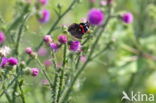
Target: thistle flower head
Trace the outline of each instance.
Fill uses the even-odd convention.
[[[45,35],[43,38],[44,42],[49,43],[51,43],[53,41],[51,36],[49,35]]]
[[[56,43],[50,43],[50,46],[53,51],[57,51],[59,49],[59,45]]]
[[[25,50],[26,53],[30,55],[34,52],[33,51],[31,47],[27,47]]]
[[[78,41],[70,41],[69,44],[69,50],[76,52],[81,50],[81,43]]]
[[[58,41],[62,44],[63,44],[67,43],[68,39],[66,35],[62,35],[58,36]]]
[[[48,0],[39,0],[39,1],[42,5],[46,5],[48,2]]]
[[[124,13],[121,18],[124,23],[129,24],[133,22],[133,17],[132,13],[128,12],[129,13]]]
[[[7,64],[8,62],[8,58],[4,57],[2,57],[0,65],[0,67],[4,68]]]
[[[40,23],[47,23],[50,19],[50,12],[47,10],[45,9],[41,11],[41,17],[39,19]]]
[[[12,57],[10,57],[10,59],[9,57],[7,61],[9,65],[13,66],[18,64],[18,60],[16,58]]]
[[[88,14],[88,20],[90,24],[95,25],[101,25],[103,23],[104,19],[104,14],[101,10],[93,8],[93,9],[90,10]]]
[[[45,55],[49,52],[46,50],[46,48],[41,47],[38,51],[38,55],[41,56],[47,56]]]
[[[0,32],[0,44],[4,42],[6,38],[4,33],[2,32]]]
[[[32,68],[31,71],[32,76],[35,76],[33,77],[38,76],[39,72],[39,69],[37,68]]]

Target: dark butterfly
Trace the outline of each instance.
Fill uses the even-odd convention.
[[[68,32],[70,32],[70,34],[76,38],[81,39],[82,39],[82,37],[89,29],[90,25],[87,21],[86,23],[81,23],[79,24],[75,23],[71,24],[68,28]]]

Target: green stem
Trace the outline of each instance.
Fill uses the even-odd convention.
[[[59,103],[63,103],[68,99],[73,86],[75,83],[77,79],[81,73],[90,61],[92,55],[99,40],[103,33],[103,32],[105,29],[110,19],[110,12],[109,10],[109,14],[106,20],[104,25],[101,27],[101,31],[100,31],[98,36],[97,34],[97,37],[91,48],[91,52],[90,50],[87,60],[82,66],[82,67],[78,69],[78,70],[73,78],[73,79],[70,83],[68,87],[66,89],[62,95],[62,96]]]
[[[38,58],[37,59],[36,58],[37,62],[42,68],[41,70],[44,75],[48,81],[50,85],[50,87],[53,87],[53,85],[48,75],[44,69],[46,68],[42,65],[42,64]]]
[[[12,103],[11,99],[8,93],[6,92],[8,91],[4,91],[6,97],[9,103]]]
[[[80,56],[81,52],[80,54],[79,52],[77,61],[75,65],[75,69],[77,69],[79,65],[80,61]]]
[[[82,45],[84,45],[90,40],[91,36],[89,34],[86,39],[82,42]],[[92,34],[95,34],[99,29],[100,28],[96,28]]]
[[[19,85],[19,87],[21,94],[21,98],[23,103],[27,103],[25,101],[24,93],[22,87],[22,85]]]
[[[61,71],[60,69],[61,75],[59,79],[60,79],[59,85],[59,89],[57,99],[57,103],[58,103],[60,98],[62,89],[64,84],[64,80],[63,82],[64,78],[64,72],[66,61],[66,53],[67,47],[65,43],[64,47],[63,60],[63,64],[61,69],[60,67]]]
[[[57,96],[56,92],[57,94],[57,89],[58,77],[59,77],[57,72],[56,71],[54,79],[54,83],[52,91],[52,96],[53,100],[52,98],[52,103],[56,103],[56,94]]]
[[[12,103],[16,103],[16,93],[18,85],[18,81],[16,81],[14,87],[13,88],[14,90],[12,94]]]
[[[19,29],[17,40],[16,46],[15,49],[15,54],[18,55],[19,55],[19,48],[20,42],[22,35],[22,34],[26,20],[28,19],[29,15],[27,15],[24,20]]]
[[[112,43],[112,41],[106,44],[106,47],[105,47],[100,51],[98,53],[91,57],[91,60],[97,58],[98,57],[109,48]]]
[[[15,82],[17,81],[20,75],[22,75],[22,71],[17,71],[17,74],[13,79],[7,86],[0,95],[0,97],[4,95],[2,94],[6,93],[4,92],[7,91],[9,87],[11,87],[14,83]],[[17,66],[17,68],[18,68],[18,67]],[[22,68],[21,67],[21,69],[22,69]]]
[[[52,32],[56,27],[64,16],[71,10],[78,0],[73,0],[71,4],[69,6],[57,19],[51,27],[49,31],[45,34],[50,35],[51,35]],[[42,40],[36,48],[35,50],[37,50],[43,45],[44,41]],[[29,62],[30,63],[32,59],[29,59],[27,62],[29,66]]]
[[[55,70],[57,69],[56,58],[54,54],[54,51],[51,51],[52,62],[54,66]]]
[[[6,91],[7,91],[8,88],[13,85],[13,84],[18,78],[21,74],[19,73],[18,72],[17,76],[15,76],[13,80],[9,83],[5,90],[3,90],[4,91],[0,94],[0,98],[5,92]]]
[[[27,14],[29,11],[29,6],[31,5],[26,4],[28,5],[24,5],[26,6],[24,7],[22,12],[19,17],[17,17],[9,27],[7,31],[6,30],[7,38],[8,36],[9,40],[13,40],[12,41],[14,40],[10,37],[10,32],[14,29],[16,29],[20,22],[21,23],[23,21],[25,14]]]

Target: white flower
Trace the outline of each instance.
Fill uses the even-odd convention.
[[[0,48],[0,55],[2,56],[6,56],[10,54],[11,50],[8,46],[4,46]]]

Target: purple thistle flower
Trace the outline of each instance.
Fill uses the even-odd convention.
[[[51,43],[53,41],[51,36],[49,35],[45,35],[43,38],[44,42],[49,43]]]
[[[8,58],[4,57],[3,56],[0,64],[0,67],[4,68],[6,66],[8,62]]]
[[[39,21],[42,23],[47,23],[50,19],[50,12],[47,10],[45,9],[41,11],[41,18],[39,18]]]
[[[58,41],[62,44],[63,44],[67,43],[68,39],[66,35],[62,35],[58,36]]]
[[[53,51],[57,51],[59,49],[59,45],[56,43],[50,43],[50,46]]]
[[[90,24],[95,25],[101,25],[103,23],[104,19],[104,14],[101,10],[93,8],[93,9],[90,10],[88,14],[88,20]]]
[[[33,77],[38,76],[39,72],[39,69],[37,68],[32,68],[31,71],[32,76],[35,76]]]
[[[25,52],[30,55],[34,52],[33,51],[32,48],[28,47],[25,49]]]
[[[9,65],[13,66],[18,64],[18,60],[16,58],[12,57],[10,57],[10,59],[9,57],[7,61]]]
[[[41,56],[46,56],[48,52],[46,49],[47,48],[40,48],[38,51],[38,55]]]
[[[42,5],[46,5],[48,2],[48,0],[39,0],[39,1]]]
[[[122,21],[126,23],[127,24],[129,24],[133,22],[133,17],[132,13],[128,12],[129,13],[124,13],[122,16]]]
[[[78,41],[70,41],[69,44],[69,50],[76,52],[81,50],[81,43]]]
[[[4,42],[6,38],[3,32],[0,32],[0,43],[3,43]]]

